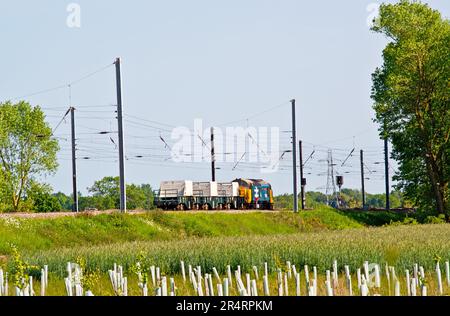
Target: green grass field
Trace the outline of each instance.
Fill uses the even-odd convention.
[[[149,241],[116,243],[107,245],[64,248],[37,252],[25,252],[25,257],[30,263],[40,266],[47,264],[50,270],[63,277],[67,261],[75,262],[78,257],[86,258],[90,269],[106,272],[116,263],[128,268],[132,265],[141,252],[146,255],[146,264],[159,266],[165,273],[176,274],[180,272],[179,267],[180,261],[209,270],[215,267],[222,272],[228,264],[235,268],[239,265],[245,270],[250,270],[253,265],[262,266],[266,261],[274,272],[281,262],[291,261],[298,266],[308,265],[315,266],[323,272],[331,267],[333,260],[338,260],[341,270],[344,264],[355,270],[366,261],[379,263],[383,265],[386,263],[400,270],[410,269],[415,262],[429,270],[434,268],[434,256],[439,255],[443,260],[450,260],[450,224],[437,224],[435,225],[423,225],[354,229],[336,231],[258,236],[187,238],[175,241]]]

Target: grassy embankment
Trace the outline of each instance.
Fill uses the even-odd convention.
[[[258,235],[290,234],[305,232],[359,228],[375,223],[378,225],[388,223],[392,220],[402,220],[402,215],[391,213],[374,214],[363,217],[350,213],[341,213],[330,209],[325,208],[303,213],[297,215],[287,212],[234,214],[220,213],[207,214],[203,213],[193,214],[152,212],[140,215],[127,215],[117,214],[93,216],[87,215],[81,215],[74,217],[64,217],[52,219],[20,219],[16,218],[0,219],[0,257],[11,253],[10,243],[16,245],[20,251],[26,251],[31,252],[79,246],[94,246],[135,241],[146,241],[177,240],[195,237],[243,236]]]

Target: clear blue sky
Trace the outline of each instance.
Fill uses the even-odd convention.
[[[305,142],[304,154],[307,158],[316,144],[316,154],[307,165],[308,189],[313,190],[326,185],[326,164],[320,160],[327,158],[326,146],[338,149],[333,152],[339,172],[346,175],[346,186],[358,188],[360,184],[357,154],[343,167],[339,167],[352,148],[367,150],[367,169],[372,171],[366,187],[369,192],[382,192],[384,188],[382,173],[382,146],[373,117],[370,98],[371,74],[381,63],[381,53],[386,41],[383,37],[370,31],[367,22],[373,0],[324,1],[268,0],[114,1],[73,1],[81,6],[81,28],[70,28],[66,25],[68,1],[16,1],[0,2],[1,55],[0,100],[5,100],[69,83],[113,62],[118,55],[123,58],[124,109],[126,116],[127,183],[151,183],[156,188],[161,180],[176,179],[208,180],[210,176],[209,163],[178,165],[165,160],[171,155],[159,138],[160,133],[169,143],[171,126],[193,127],[194,118],[202,118],[206,127],[247,118],[295,98],[298,104],[298,134]],[[117,142],[117,135],[93,135],[100,131],[118,130],[113,107],[86,107],[116,104],[114,67],[109,68],[72,86],[72,104],[79,107],[77,112],[79,189],[83,192],[96,180],[104,176],[118,174],[117,154],[109,136]],[[260,174],[258,165],[241,164],[232,172],[232,165],[219,165],[218,180],[229,181],[237,177],[263,177],[272,182],[276,193],[290,192],[292,183],[288,157],[282,161],[283,168],[277,174]],[[71,192],[70,144],[68,140],[70,127],[68,119],[55,133],[61,142],[60,167],[57,174],[44,179],[57,191]],[[24,98],[35,105],[39,104],[45,108],[50,124],[55,127],[69,105],[69,88],[57,90]],[[249,120],[251,126],[278,126],[283,132],[291,130],[289,104]],[[450,13],[450,1],[429,1],[429,5],[448,17]],[[282,132],[281,151],[289,147],[289,135]],[[246,126],[245,120],[231,126]],[[165,125],[148,122],[143,120],[157,121]]]

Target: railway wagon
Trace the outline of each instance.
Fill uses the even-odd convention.
[[[273,192],[270,184],[262,180],[237,179],[231,182],[196,182],[184,180],[180,181],[165,181],[161,182],[160,189],[154,192],[155,204],[157,207],[165,210],[241,210],[250,209],[273,210]]]

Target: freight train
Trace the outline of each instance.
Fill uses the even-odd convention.
[[[249,210],[253,209],[260,210],[274,210],[274,205],[273,192],[270,184],[262,180],[250,179],[237,179],[231,182],[212,182],[174,181],[165,181],[161,182],[160,189],[154,192],[154,196],[155,206],[164,210]]]

